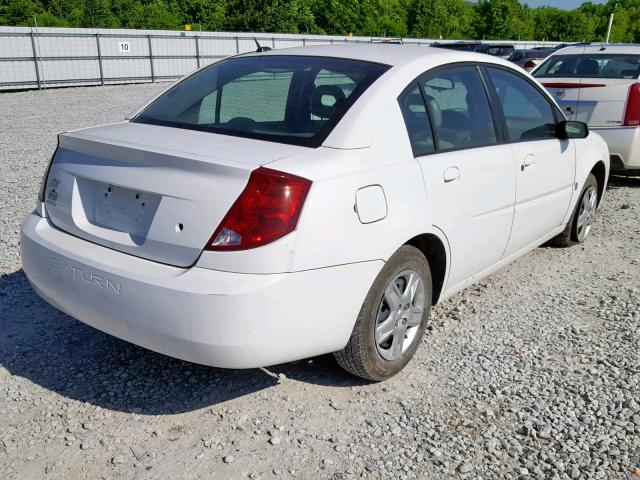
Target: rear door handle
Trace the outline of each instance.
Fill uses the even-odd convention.
[[[524,159],[523,164],[521,165],[521,169],[523,172],[526,168],[531,166],[535,164],[536,162],[536,158],[534,154],[528,154]]]
[[[451,182],[460,178],[460,170],[455,166],[451,166],[446,169],[443,174],[443,178],[445,183],[447,183]]]

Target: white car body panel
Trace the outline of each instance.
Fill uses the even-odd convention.
[[[465,150],[453,153],[440,153],[419,158],[427,192],[427,209],[430,213],[431,222],[446,234],[451,250],[459,253],[451,258],[449,273],[449,284],[454,285],[498,262],[502,257],[508,243],[513,220],[515,189],[513,153],[509,145],[496,146]],[[450,169],[458,169],[458,178],[444,182],[444,172]],[[477,251],[483,251],[482,255],[478,255]]]
[[[385,62],[392,67],[367,89],[317,149],[188,130],[126,122],[63,134],[49,177],[58,179],[55,206],[49,200],[26,218],[22,231],[23,268],[40,296],[77,319],[120,338],[169,355],[208,365],[238,368],[263,366],[340,350],[347,343],[364,298],[382,267],[398,248],[418,236],[430,235],[441,243],[446,256],[440,301],[521,256],[563,230],[576,204],[578,191],[596,164],[602,162],[608,175],[609,155],[605,142],[594,132],[584,139],[567,141],[525,142],[447,152],[414,158],[397,97],[419,75],[434,67],[459,61],[498,65],[527,75],[504,60],[486,55],[412,46],[380,45],[339,45],[270,51],[258,55],[317,55]],[[201,251],[244,187],[252,171],[264,166],[313,181],[294,232],[259,248],[237,251]],[[158,202],[145,231],[127,234],[127,208],[117,201],[107,220],[115,222],[115,228],[97,227],[95,218],[104,219],[98,196],[92,194],[93,206],[81,198],[82,183],[93,182],[136,190]],[[536,164],[521,171],[521,162],[534,149]],[[459,170],[459,177],[444,182],[450,166]]]
[[[640,81],[639,77],[629,78],[558,77],[538,77],[537,80],[545,86],[556,100],[568,119],[587,123],[591,129],[596,130],[606,141],[616,162],[612,165],[619,169],[640,170],[640,127],[623,126],[630,86]],[[597,45],[567,47],[553,53],[549,58],[559,55],[582,55],[587,54],[593,57],[606,54],[625,54],[640,55],[640,45],[609,45],[605,47]],[[533,76],[541,65],[532,71]]]
[[[575,167],[575,152],[574,141],[551,139],[549,140],[515,143],[510,146],[514,151],[516,179],[516,196],[513,226],[505,254],[509,255],[524,248],[534,239],[540,238],[564,223],[574,189]]]
[[[640,128],[636,127],[603,127],[597,128],[595,127],[591,130],[598,133],[606,142],[610,151],[611,156],[620,160],[617,166],[619,168],[621,164],[624,169],[633,170],[640,170]]]

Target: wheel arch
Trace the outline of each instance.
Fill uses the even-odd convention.
[[[421,251],[428,261],[432,277],[432,305],[436,305],[438,302],[444,289],[449,264],[448,249],[445,241],[437,235],[433,233],[424,233],[415,236],[406,242],[405,245],[410,245]]]
[[[607,181],[607,172],[605,164],[601,159],[592,167],[591,172],[595,177],[597,182],[598,188],[598,204],[599,206],[603,197],[605,188]]]

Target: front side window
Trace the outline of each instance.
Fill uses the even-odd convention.
[[[640,76],[640,55],[624,54],[578,54],[576,55],[553,55],[538,68],[533,75],[538,78],[551,78],[555,77],[574,78],[602,78],[635,79]]]
[[[513,142],[531,140],[554,138],[556,134],[556,123],[553,109],[549,101],[531,84],[517,75],[498,68],[488,67],[486,70],[498,96],[505,118],[508,140]]]
[[[354,102],[389,66],[364,61],[312,56],[292,56],[264,55],[232,58],[212,65],[173,87],[134,118],[134,122],[168,126],[314,147],[320,145]]]
[[[489,103],[484,86],[475,67],[471,66],[461,66],[439,70],[433,73],[427,73],[421,80],[428,101],[430,114],[436,139],[437,146],[440,151],[484,146],[496,144],[497,138]]]

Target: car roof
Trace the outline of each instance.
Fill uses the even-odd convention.
[[[389,65],[393,67],[399,67],[410,64],[418,60],[430,59],[437,63],[448,63],[458,61],[487,61],[487,55],[470,52],[456,52],[446,49],[423,46],[415,44],[406,44],[402,45],[377,43],[347,43],[341,44],[310,46],[270,50],[265,52],[253,52],[244,55],[250,56],[257,55],[287,55],[318,56],[367,61]]]
[[[640,54],[640,44],[610,44],[595,43],[591,44],[584,44],[569,46],[556,51],[554,55],[562,54],[563,55],[576,55],[585,53],[593,55],[594,54]]]

